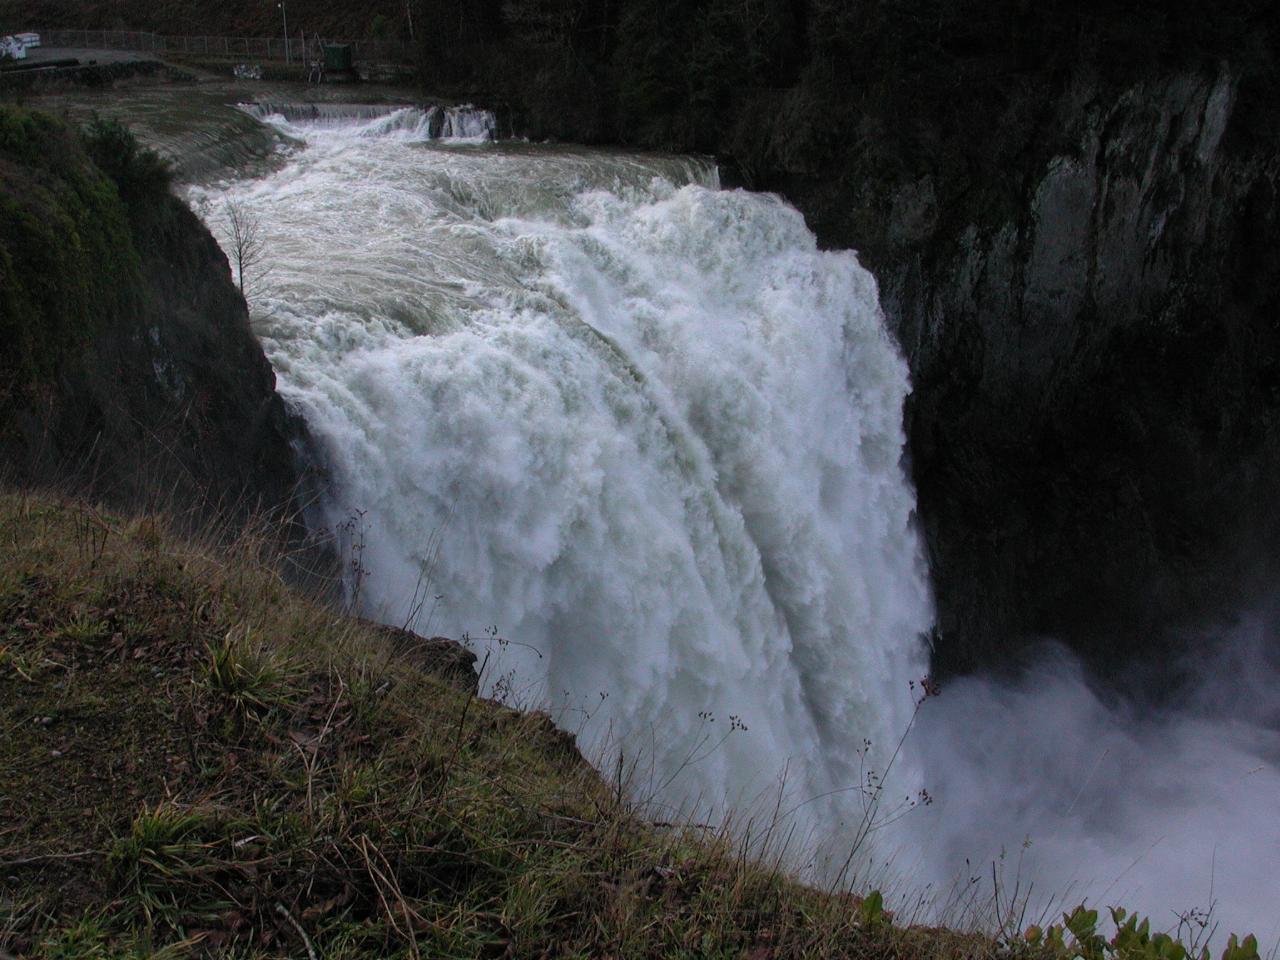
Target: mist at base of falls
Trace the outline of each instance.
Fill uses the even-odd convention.
[[[827,877],[868,815],[897,822],[871,832],[855,869],[895,887],[900,903],[929,901],[925,917],[982,918],[991,864],[1035,903],[1125,902],[1161,920],[1216,897],[1219,917],[1273,939],[1280,853],[1272,717],[1230,715],[1217,697],[1219,670],[1173,714],[1101,701],[1067,655],[1052,651],[1017,681],[957,680],[912,718],[932,612],[911,487],[902,467],[907,369],[883,323],[874,280],[850,253],[819,252],[800,215],[775,197],[718,189],[714,168],[699,160],[481,142],[492,118],[407,111],[333,111],[313,116],[270,105],[249,111],[298,144],[274,175],[193,190],[219,233],[218,209],[232,201],[260,225],[266,257],[253,315],[284,396],[306,419],[331,476],[322,522],[359,538],[363,609],[389,622],[470,639],[487,659],[487,692],[548,709],[602,765],[627,760],[633,790],[661,814],[744,819],[782,809],[797,839],[795,869]]]
[[[897,873],[912,878],[904,897],[934,899],[954,916],[1042,923],[1086,900],[1093,908],[1116,904],[1151,917],[1153,927],[1196,936],[1217,928],[1219,948],[1229,932],[1255,932],[1264,952],[1280,944],[1280,675],[1274,659],[1277,618],[1258,614],[1201,638],[1179,669],[1151,671],[1151,676],[1183,675],[1173,687],[1155,690],[1135,671],[1130,691],[1098,690],[1069,651],[1046,644],[1020,674],[1002,680],[973,676],[956,680],[922,711],[912,737],[924,780],[937,800],[906,823],[894,862]],[[1022,904],[1009,910],[1016,890]]]

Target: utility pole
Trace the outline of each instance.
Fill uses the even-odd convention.
[[[283,33],[285,44],[286,65],[290,64],[289,37],[289,33],[287,25],[287,13],[285,5],[285,0],[280,0],[277,5],[281,11],[283,23]]]

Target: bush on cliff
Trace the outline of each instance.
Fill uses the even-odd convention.
[[[0,412],[20,393],[27,393],[49,383],[70,357],[76,356],[96,331],[137,309],[140,265],[116,183],[90,160],[73,130],[48,116],[0,104]]]
[[[172,193],[170,167],[117,122],[96,119],[79,131],[48,115],[0,104],[0,473],[17,481],[77,484],[117,503],[139,504],[163,488],[167,503],[213,516],[237,503],[245,517],[261,507],[295,510],[299,471],[291,444],[303,436],[274,390],[274,374],[250,326],[245,301],[233,283],[225,254],[191,210]]]
[[[153,203],[167,196],[172,182],[171,165],[154,151],[141,145],[134,135],[120,122],[95,116],[82,132],[82,141],[91,159],[116,185],[122,199],[131,208],[140,204]]]

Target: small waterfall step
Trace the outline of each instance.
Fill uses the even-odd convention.
[[[496,120],[494,113],[471,105],[316,103],[262,100],[236,104],[239,109],[261,122],[293,129],[302,134],[313,130],[346,131],[356,135],[370,137],[395,136],[411,140],[458,140],[481,141],[494,139]]]

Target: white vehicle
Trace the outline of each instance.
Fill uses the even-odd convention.
[[[26,48],[29,49],[41,46],[41,36],[37,33],[31,32],[14,34],[14,38]]]
[[[26,58],[26,46],[15,37],[11,36],[0,37],[0,59],[5,59],[22,60]]]

